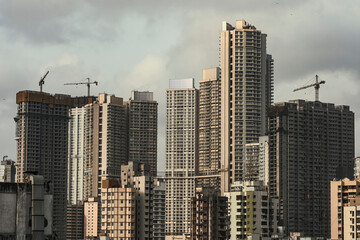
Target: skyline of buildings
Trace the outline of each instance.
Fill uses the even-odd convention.
[[[166,170],[164,181],[157,179],[157,140],[158,103],[154,101],[152,92],[133,91],[129,102],[113,95],[102,93],[97,97],[78,97],[29,91],[22,91],[17,94],[18,114],[16,118],[18,151],[17,174],[18,181],[26,181],[29,174],[42,174],[54,190],[54,231],[60,239],[64,239],[60,221],[63,217],[55,207],[64,202],[66,220],[71,222],[79,212],[74,204],[83,204],[84,227],[83,232],[86,238],[102,237],[140,239],[152,239],[156,236],[160,239],[211,239],[214,224],[220,227],[217,233],[234,238],[268,238],[280,234],[284,226],[286,235],[301,232],[308,236],[330,236],[330,192],[329,181],[354,175],[354,115],[347,106],[337,106],[327,103],[298,100],[271,105],[273,101],[273,59],[266,52],[266,34],[244,21],[237,21],[234,27],[224,21],[220,39],[220,67],[204,69],[199,89],[195,88],[194,79],[170,79],[166,95]],[[59,162],[63,163],[61,175],[58,166]],[[229,209],[227,214],[223,211],[226,204]],[[154,226],[156,216],[156,232]]]

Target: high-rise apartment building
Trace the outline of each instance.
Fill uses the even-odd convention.
[[[165,179],[163,178],[157,178],[154,180],[153,197],[153,239],[156,240],[165,240],[165,210],[166,212],[165,203]]]
[[[287,234],[291,232],[303,232],[306,236],[319,237],[330,237],[330,186],[329,182],[335,178],[353,177],[354,159],[354,113],[346,106],[338,106],[328,103],[295,100],[290,102],[278,103],[269,109],[269,145],[270,149],[269,166],[269,187],[271,195],[280,199],[283,209],[282,216]]]
[[[195,177],[197,173],[198,145],[198,91],[194,86],[194,79],[191,78],[187,79],[182,79],[170,80],[169,88],[166,92],[167,97],[166,110],[166,236],[168,238],[179,236],[184,238],[186,234],[190,234],[191,228],[191,202],[195,192]]]
[[[71,99],[71,108],[69,111],[69,119],[68,142],[68,168],[67,191],[67,195],[68,203],[75,205],[80,201],[83,201],[84,171],[85,143],[85,116],[86,110],[85,105],[89,104],[95,101],[95,97],[76,97]]]
[[[219,172],[220,168],[221,150],[221,131],[220,127],[221,115],[221,93],[220,72],[220,68],[203,69],[203,78],[200,82],[199,97],[199,170],[198,174],[199,176],[196,180],[196,186],[205,186],[214,187],[220,190],[220,176]]]
[[[71,204],[68,205],[67,208],[66,231],[66,239],[69,240],[73,240],[84,239],[84,207],[83,203],[80,203],[75,205]]]
[[[246,181],[242,182],[236,182],[232,184],[230,193],[228,193],[230,205],[230,240],[247,239],[252,236],[252,239],[270,239],[273,235],[277,235],[278,226],[279,200],[275,198],[270,198],[266,188],[260,181]]]
[[[229,236],[228,221],[228,198],[220,195],[220,190],[215,188],[207,187],[197,187],[195,195],[192,202],[192,226],[191,239],[196,240],[227,240]]]
[[[15,183],[16,180],[15,179],[16,173],[15,162],[11,160],[7,159],[4,159],[0,164],[0,182],[10,182]]]
[[[347,178],[344,179],[331,181],[330,185],[331,195],[330,193],[331,201],[331,207],[330,211],[331,215],[331,240],[340,239],[356,239],[360,237],[360,233],[358,225],[360,222],[360,214],[358,214],[360,206],[360,179],[351,180]]]
[[[266,125],[266,112],[273,100],[273,61],[271,55],[266,55],[266,35],[256,28],[243,20],[236,22],[235,27],[226,22],[223,22],[220,41],[221,94],[221,186],[222,192],[229,192],[231,183],[238,181],[243,180],[244,176],[245,144],[258,142],[260,136],[265,135]]]
[[[127,118],[127,111],[122,98],[116,97],[113,95],[104,94],[99,94],[99,95],[96,101],[85,106],[86,111],[85,116],[85,142],[84,177],[84,199],[100,196],[101,190],[101,181],[107,178],[120,178],[121,166],[122,164],[126,164],[128,160],[128,141]]]
[[[44,176],[45,181],[52,185],[53,193],[53,230],[59,239],[65,239],[66,224],[67,184],[68,130],[68,122],[69,118],[68,113],[71,103],[71,99],[69,95],[62,95],[58,94],[52,95],[43,92],[27,91],[19,91],[16,96],[17,109],[16,124],[17,158],[17,182],[24,182],[28,172],[35,172],[40,175]]]
[[[151,174],[152,174],[150,166],[143,163],[133,162],[129,161],[127,165],[121,165],[121,184],[123,188],[127,188],[131,187],[134,188],[136,193],[135,197],[136,203],[136,221],[135,223],[136,239],[152,239],[153,231],[153,194],[154,180]]]
[[[129,161],[138,162],[143,163],[149,165],[151,172],[152,176],[157,176],[157,123],[158,103],[153,100],[153,92],[147,92],[133,91],[131,98],[128,102],[128,116],[129,120],[128,125],[129,131]]]

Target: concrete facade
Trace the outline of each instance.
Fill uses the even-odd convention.
[[[144,163],[150,167],[151,175],[156,177],[157,173],[157,135],[158,113],[158,103],[153,100],[153,92],[147,92],[133,91],[132,96],[128,102],[129,132],[129,161]]]
[[[330,238],[330,186],[329,182],[335,178],[353,177],[354,159],[354,113],[346,106],[338,106],[328,103],[295,100],[290,102],[278,103],[269,109],[269,144],[270,148],[269,171],[269,187],[271,196],[279,198],[283,206],[282,218],[287,233],[292,232],[302,232],[305,236]]]
[[[58,94],[52,95],[43,92],[27,91],[21,91],[16,94],[17,112],[17,116],[15,117],[16,125],[17,163],[17,182],[24,182],[26,178],[27,172],[35,172],[40,175],[44,176],[45,181],[52,183],[54,202],[53,207],[53,212],[54,216],[53,221],[54,233],[61,239],[65,239],[66,226],[67,184],[67,169],[68,147],[68,122],[69,118],[68,113],[71,103],[71,99],[69,95],[64,95]]]
[[[66,239],[69,240],[73,240],[84,239],[84,206],[82,202],[81,203],[74,205],[67,205],[67,212],[66,227],[67,225],[66,234]]]
[[[101,206],[100,199],[98,198],[88,198],[84,203],[84,238],[87,239],[98,239],[99,233],[100,233],[101,215]]]
[[[122,98],[116,97],[113,95],[103,94],[99,94],[99,95],[95,102],[92,103],[85,106],[86,110],[85,125],[85,142],[84,177],[84,199],[91,197],[96,197],[100,196],[101,190],[101,181],[107,178],[120,178],[120,173],[121,165],[127,163],[128,157],[128,141],[127,118],[127,111]]]
[[[220,37],[220,57],[221,79],[221,167],[221,185],[222,193],[229,192],[231,183],[243,180],[245,167],[244,164],[245,158],[245,154],[244,150],[245,144],[258,142],[259,136],[265,135],[267,118],[266,112],[268,107],[272,104],[273,98],[273,62],[271,56],[266,54],[266,35],[245,21],[236,21],[235,27],[224,21]]]
[[[15,176],[16,178],[16,173],[15,162],[11,160],[5,160],[1,161],[0,168],[0,182],[8,182],[13,183],[16,181]]]
[[[111,239],[115,240],[126,239],[124,240],[136,239],[136,194],[136,190],[131,187],[122,187],[119,180],[104,180],[102,189],[101,198],[101,232],[103,233]]]
[[[269,239],[274,235],[278,235],[278,219],[280,207],[278,199],[270,198],[269,194],[264,185],[258,181],[246,181],[244,182],[237,182],[232,184],[230,193],[228,193],[230,205],[230,239],[232,240],[247,239],[251,237],[253,239]]]
[[[53,232],[53,212],[52,214],[53,197],[50,189],[44,187],[44,178],[38,175],[29,177],[28,182],[24,183],[0,183],[0,239],[51,239],[55,239]]]
[[[166,212],[165,203],[165,179],[163,178],[157,178],[154,180],[153,207],[153,240],[164,240],[165,238],[165,210]]]
[[[192,224],[191,239],[196,240],[227,240],[229,236],[228,222],[228,198],[220,195],[220,190],[208,187],[197,187],[196,190],[195,196],[192,201]]]
[[[356,236],[357,225],[351,218],[360,224],[360,220],[357,219],[357,215],[355,214],[360,206],[360,179],[351,180],[347,178],[344,179],[331,181],[330,188],[331,193],[330,196],[331,201],[330,205],[331,221],[331,239],[356,239],[352,235]]]
[[[214,187],[220,190],[220,177],[221,141],[221,132],[220,128],[221,114],[221,93],[220,72],[220,68],[215,68],[203,69],[203,77],[199,84],[200,84],[199,95],[199,170],[198,175],[202,177],[196,178],[196,186],[205,186]]]
[[[167,100],[166,107],[166,200],[166,232],[167,238],[178,236],[183,238],[191,232],[191,202],[195,192],[195,179],[198,169],[198,103],[199,99],[198,95],[198,91],[194,86],[194,79],[182,79],[170,80],[169,87],[166,91]]]

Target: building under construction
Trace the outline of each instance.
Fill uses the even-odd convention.
[[[270,149],[269,168],[269,187],[271,196],[279,198],[283,207],[281,215],[287,234],[291,232],[303,232],[306,236],[330,238],[330,181],[336,178],[353,177],[354,157],[354,113],[346,106],[336,106],[330,103],[324,103],[317,101],[313,102],[301,100],[287,102],[279,103],[269,109],[269,145]]]

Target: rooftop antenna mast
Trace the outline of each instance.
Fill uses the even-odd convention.
[[[48,70],[47,73],[40,79],[39,84],[40,88],[40,92],[42,92],[42,87],[45,83],[44,80],[48,74],[49,72]]]
[[[87,85],[88,89],[88,98],[90,95],[90,85],[93,84],[98,85],[98,82],[96,81],[90,82],[90,78],[86,78],[87,80],[87,82],[83,82],[71,83],[66,83],[63,85],[80,85],[84,84]]]
[[[293,92],[305,89],[310,87],[314,87],[315,89],[315,101],[319,102],[319,94],[320,84],[325,84],[325,81],[319,81],[318,76],[319,75],[316,75],[316,79],[315,83],[301,87],[293,90]]]

